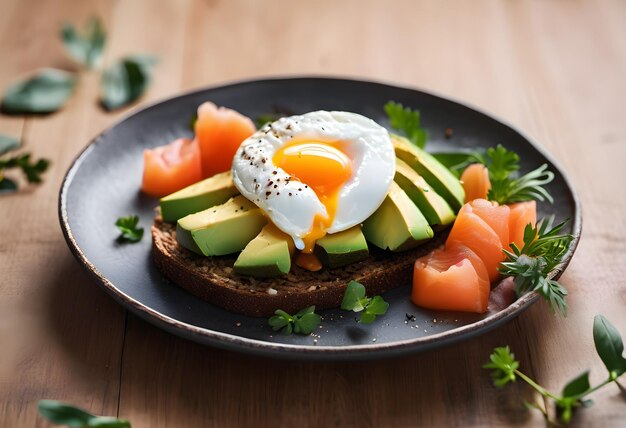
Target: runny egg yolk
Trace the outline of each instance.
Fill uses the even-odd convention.
[[[305,245],[302,253],[311,253],[316,241],[326,235],[326,230],[333,224],[340,192],[343,185],[352,175],[351,159],[340,149],[337,142],[330,142],[303,140],[289,143],[281,147],[275,154],[273,158],[274,165],[281,168],[295,179],[303,183],[311,188],[326,208],[327,216],[317,214],[314,219],[312,227],[302,239]]]

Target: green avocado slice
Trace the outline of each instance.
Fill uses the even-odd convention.
[[[240,195],[230,199],[225,203],[184,217],[178,220],[176,234],[177,241],[184,247],[199,254],[207,256],[216,256],[229,254],[241,251],[261,230],[267,221],[261,210],[255,205],[244,197]]]
[[[382,204],[363,224],[363,233],[367,241],[382,249],[388,249],[392,251],[401,251],[413,248],[430,239],[434,236],[433,231],[425,217],[402,189],[396,183],[392,182],[389,192]]]
[[[367,243],[359,224],[349,229],[337,233],[329,234],[317,240],[314,250],[315,254],[322,262],[326,266],[332,268],[343,266],[360,261],[368,257],[369,253]]]
[[[235,262],[234,267],[235,272],[244,275],[248,275],[257,278],[268,278],[275,277],[287,274],[290,270],[292,257],[294,252],[294,246],[293,239],[288,235],[284,233],[271,223],[268,223],[255,238],[250,241],[240,254]]]
[[[434,190],[419,174],[400,159],[396,159],[396,172],[394,180],[404,191],[425,216],[432,228],[440,229],[444,228],[454,222],[456,215],[444,199],[438,194]]]
[[[394,145],[396,156],[402,160],[423,177],[428,184],[446,201],[456,213],[464,203],[465,195],[464,190],[459,180],[444,166],[431,155],[426,152],[402,137],[391,134],[391,138]]]
[[[227,171],[203,180],[162,198],[160,201],[161,213],[164,222],[174,222],[183,217],[223,203],[233,196],[239,193],[233,184],[230,171]]]

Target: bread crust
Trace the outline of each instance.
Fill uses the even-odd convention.
[[[331,308],[340,306],[347,285],[352,278],[365,285],[368,295],[375,295],[410,282],[415,260],[443,244],[447,235],[447,231],[437,233],[434,239],[415,249],[399,253],[394,253],[370,247],[370,256],[365,260],[343,267],[312,272],[293,265],[290,273],[280,278],[258,279],[237,274],[232,268],[237,256],[204,257],[197,255],[179,245],[175,236],[175,225],[164,222],[157,214],[152,229],[154,262],[160,271],[171,281],[199,298],[230,311],[248,316],[261,317],[272,316],[277,308],[292,313],[312,305],[319,309]]]

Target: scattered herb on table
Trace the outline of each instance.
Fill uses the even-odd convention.
[[[321,322],[321,317],[315,313],[315,306],[311,306],[301,310],[292,316],[280,309],[275,311],[275,315],[267,321],[274,331],[280,330],[282,334],[290,335],[293,332],[306,335],[311,333]]]
[[[3,96],[1,108],[3,113],[12,114],[26,114],[30,113],[41,114],[54,112],[64,106],[73,93],[78,79],[75,74],[61,70],[49,68],[43,68],[25,80],[13,84],[6,89]]]
[[[490,362],[484,365],[484,369],[492,369],[492,376],[494,385],[499,388],[503,387],[509,383],[514,381],[519,377],[545,398],[551,400],[555,403],[559,420],[566,425],[571,421],[575,409],[581,407],[588,407],[593,404],[592,400],[585,398],[592,393],[617,379],[626,372],[626,360],[623,356],[624,345],[621,336],[615,327],[603,315],[598,315],[594,318],[593,335],[596,350],[610,374],[607,379],[595,387],[590,387],[589,376],[589,371],[584,372],[566,384],[560,395],[551,393],[519,370],[519,363],[511,352],[508,346],[495,348],[490,357]],[[555,423],[549,420],[547,410],[542,404],[525,402],[526,407],[540,410],[548,422]]]
[[[153,68],[156,63],[156,58],[149,55],[136,55],[124,58],[107,68],[102,75],[101,84],[101,101],[103,106],[110,111],[124,106],[136,100],[142,95],[149,85]]]
[[[144,229],[140,227],[137,227],[139,222],[139,217],[135,215],[130,216],[118,218],[115,224],[117,228],[121,231],[121,235],[118,237],[118,241],[135,243],[141,240],[144,233]]]
[[[511,244],[512,251],[504,250],[507,259],[500,264],[499,271],[505,276],[513,276],[515,280],[516,293],[519,296],[531,291],[537,291],[548,303],[554,313],[567,314],[567,305],[565,298],[567,291],[556,281],[549,278],[549,274],[559,265],[567,252],[573,239],[573,235],[561,233],[566,221],[552,227],[554,217],[550,217],[538,223],[537,226],[527,225],[524,231],[523,245],[520,249],[515,243]]]
[[[106,34],[101,21],[98,17],[92,17],[87,22],[82,33],[78,32],[72,23],[64,23],[61,29],[60,33],[65,49],[72,58],[79,63],[91,69],[98,65],[101,59],[106,40]]]
[[[9,114],[52,113],[62,108],[73,94],[79,78],[78,74],[51,68],[42,68],[25,80],[14,83],[4,91],[1,107],[2,112]],[[156,61],[154,57],[149,55],[132,55],[115,62],[101,73],[101,104],[108,111],[126,106],[140,97],[150,84],[152,69]],[[78,32],[75,27],[67,23],[61,27],[60,34],[63,44],[69,55],[84,68],[94,68],[100,63],[106,43],[106,32],[99,18],[93,17],[86,24],[83,32]]]
[[[65,425],[71,427],[85,428],[92,427],[121,428],[131,428],[130,422],[110,416],[96,416],[84,410],[68,404],[53,400],[40,400],[38,406],[39,414],[50,422],[55,425]]]
[[[341,309],[354,311],[355,312],[361,312],[360,322],[366,324],[370,324],[374,322],[377,316],[384,315],[390,305],[380,296],[366,297],[366,290],[363,285],[356,281],[352,280],[348,285],[345,292],[341,306]]]
[[[0,192],[15,191],[18,187],[17,183],[13,180],[5,176],[5,170],[12,169],[20,169],[25,176],[29,183],[40,183],[42,179],[41,175],[49,168],[49,161],[46,159],[31,160],[31,154],[25,153],[5,158],[0,158]],[[1,156],[20,147],[20,143],[18,139],[0,134],[0,156]]]
[[[414,144],[421,148],[424,148],[427,138],[427,134],[425,130],[420,127],[420,112],[393,101],[390,101],[385,104],[384,109],[390,121],[391,126],[395,129],[401,131]]]

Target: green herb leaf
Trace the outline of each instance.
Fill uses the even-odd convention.
[[[188,128],[193,132],[195,132],[195,126],[198,119],[198,115],[196,111],[188,123]]]
[[[563,389],[562,394],[563,397],[575,397],[580,395],[584,395],[590,388],[589,377],[589,371],[586,371],[569,382],[565,386]]]
[[[137,228],[139,221],[139,217],[135,215],[124,217],[118,218],[115,224],[121,232],[121,234],[118,238],[119,241],[125,241],[134,243],[139,241],[143,238],[144,228]]]
[[[0,160],[0,170],[12,168],[20,168],[30,183],[41,183],[41,176],[47,169],[49,165],[49,161],[46,159],[42,159],[32,162],[30,160],[31,155],[27,153],[4,160]]]
[[[102,23],[98,17],[93,17],[88,20],[81,35],[72,24],[66,23],[61,27],[61,38],[68,53],[73,59],[91,69],[98,64],[102,56],[106,39],[106,35]]]
[[[156,58],[149,55],[135,55],[123,59],[105,70],[102,76],[101,83],[101,101],[104,107],[110,111],[127,105],[138,99],[142,95],[149,85],[151,80],[152,69],[156,63]]]
[[[486,154],[487,155],[490,180],[495,181],[500,181],[507,180],[511,174],[519,169],[519,156],[514,152],[508,150],[501,145],[487,149]]]
[[[363,310],[363,306],[360,303],[361,299],[364,299],[366,294],[366,290],[363,285],[356,281],[352,280],[348,285],[345,292],[341,305],[341,309],[346,310],[353,310],[356,312]]]
[[[427,138],[427,132],[420,127],[420,112],[393,101],[390,101],[385,104],[384,109],[390,121],[391,126],[397,130],[402,131],[411,142],[421,148],[424,148]]]
[[[505,250],[506,260],[500,264],[499,271],[505,276],[515,276],[516,292],[519,296],[531,291],[536,291],[548,302],[553,313],[567,314],[567,304],[565,300],[567,292],[558,282],[548,278],[550,274],[561,262],[563,258],[568,251],[573,239],[573,235],[560,233],[566,223],[565,221],[553,227],[553,216],[539,222],[535,228],[530,224],[524,229],[524,244],[521,249],[512,243],[512,252]]]
[[[42,416],[52,423],[59,425],[67,425],[71,427],[82,427],[87,425],[91,419],[95,417],[94,415],[74,406],[53,400],[40,400],[38,404],[38,410],[41,416]]]
[[[490,362],[484,365],[483,368],[488,369],[493,369],[491,375],[495,386],[500,388],[511,382],[516,381],[516,371],[519,367],[519,362],[514,359],[514,354],[510,352],[509,346],[499,347],[495,348],[490,356]]]
[[[48,68],[40,70],[34,75],[27,80],[15,83],[8,88],[4,94],[1,107],[3,112],[8,114],[47,113],[53,112],[61,108],[73,93],[77,79],[73,74],[60,70]]]
[[[610,379],[615,379],[626,372],[626,360],[623,356],[624,347],[621,335],[613,325],[602,315],[597,315],[594,319],[593,334],[596,350],[610,374]]]
[[[301,310],[292,316],[280,309],[275,311],[275,315],[268,320],[268,323],[274,331],[280,330],[282,334],[290,335],[293,332],[305,335],[310,334],[321,322],[321,317],[315,313],[315,306],[311,306]]]
[[[369,324],[375,320],[377,316],[385,314],[389,306],[389,304],[380,296],[375,296],[371,298],[366,297],[366,290],[363,285],[356,281],[352,280],[348,285],[344,294],[341,306],[342,310],[350,310],[354,312],[362,312],[360,319],[360,323]]]
[[[259,116],[255,119],[255,123],[258,129],[262,128],[264,126],[269,123],[273,122],[281,117],[280,115],[271,113],[267,113]]]
[[[6,135],[0,133],[0,156],[17,149],[20,145],[20,141],[16,138]]]
[[[8,178],[4,177],[0,180],[0,193],[8,193],[16,191],[18,187],[16,183],[12,180]]]
[[[63,425],[82,428],[87,427],[112,428],[131,428],[131,424],[127,421],[107,416],[97,416],[77,407],[54,400],[40,400],[38,406],[38,410],[41,416],[56,425]]]

